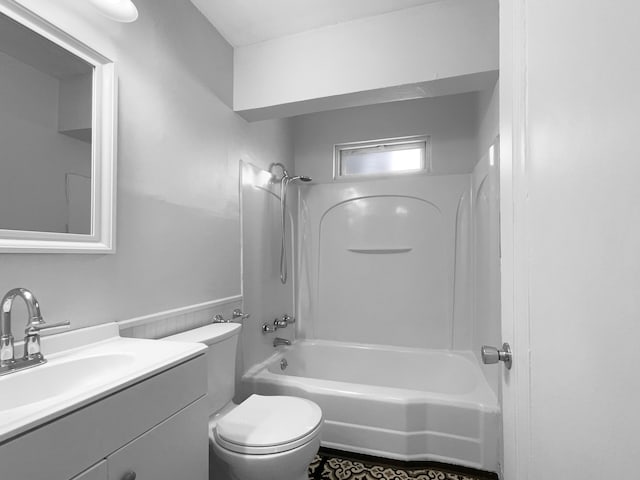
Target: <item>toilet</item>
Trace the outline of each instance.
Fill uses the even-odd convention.
[[[237,323],[216,323],[168,337],[162,340],[203,343],[207,345],[208,391],[210,454],[210,479],[219,480],[308,480],[307,469],[319,449],[323,416],[320,407],[310,400],[288,396],[263,396],[254,394],[238,405],[234,404],[236,351],[241,325]]]

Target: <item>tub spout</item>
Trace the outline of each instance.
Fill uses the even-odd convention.
[[[283,338],[277,337],[273,339],[273,346],[276,347],[280,346],[281,345],[291,345],[291,341]]]

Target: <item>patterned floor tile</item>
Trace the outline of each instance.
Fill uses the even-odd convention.
[[[481,480],[481,478],[467,474],[456,473],[437,468],[403,468],[396,466],[384,465],[330,455],[322,454],[317,455],[309,468],[309,480],[316,480]]]

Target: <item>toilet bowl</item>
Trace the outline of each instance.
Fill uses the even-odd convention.
[[[217,480],[306,480],[308,467],[320,445],[320,435],[323,417],[320,408],[314,403],[308,400],[293,397],[253,395],[242,403],[236,406],[227,413],[210,422],[210,441],[213,457],[213,477]]]
[[[253,395],[237,405],[232,402],[235,386],[235,360],[238,337],[242,325],[233,323],[210,325],[169,337],[164,340],[205,343],[208,347],[207,356],[208,380],[210,464],[210,479],[221,480],[308,480],[307,469],[320,446],[323,417],[320,407],[310,400],[288,396],[269,396]]]

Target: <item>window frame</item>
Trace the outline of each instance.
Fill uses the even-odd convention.
[[[333,181],[342,181],[372,179],[376,179],[409,175],[422,175],[431,173],[432,169],[431,144],[431,135],[419,135],[400,137],[395,137],[382,139],[334,144],[333,151]],[[380,147],[388,147],[396,145],[406,146],[412,144],[424,144],[424,152],[421,164],[421,168],[417,169],[393,172],[389,172],[370,174],[342,174],[342,151],[365,149]]]

